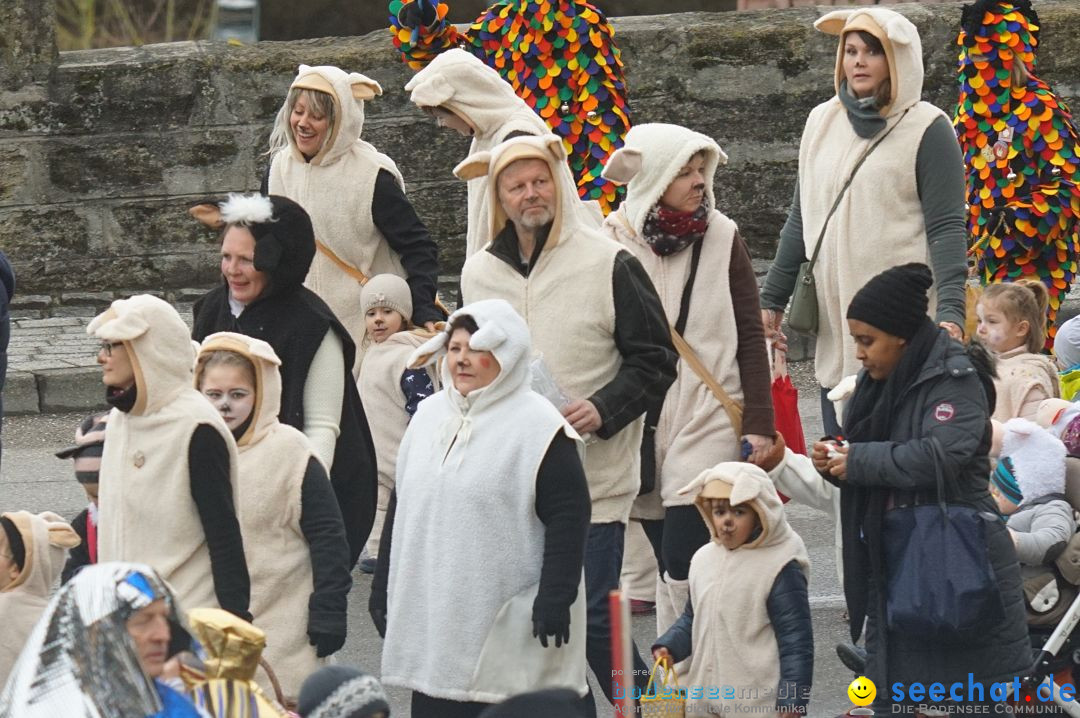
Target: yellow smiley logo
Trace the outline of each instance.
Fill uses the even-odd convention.
[[[848,686],[848,695],[853,704],[857,706],[867,706],[872,703],[876,695],[876,686],[872,681],[864,676],[859,676]]]

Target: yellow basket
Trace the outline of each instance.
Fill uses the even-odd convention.
[[[641,698],[641,715],[645,718],[685,718],[686,691],[680,688],[674,668],[664,666],[661,659],[657,659],[652,670],[645,694]]]

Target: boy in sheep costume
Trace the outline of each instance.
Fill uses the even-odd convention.
[[[517,136],[539,136],[551,134],[551,129],[513,90],[494,70],[470,53],[455,47],[440,54],[410,80],[405,87],[413,103],[428,112],[438,108],[452,113],[469,127],[472,139],[468,155],[490,150],[507,139]],[[487,233],[491,211],[487,176],[482,176],[468,181],[468,222],[466,238],[466,259],[482,247],[490,238]]]
[[[694,554],[690,571],[690,598],[682,615],[654,644],[654,656],[681,661],[692,653],[699,658],[692,662],[685,685],[690,686],[686,714],[761,712],[771,708],[781,717],[804,715],[810,692],[813,669],[813,639],[808,593],[809,558],[804,543],[787,522],[782,504],[767,474],[758,467],[742,462],[725,462],[701,472],[681,493],[695,496],[695,503],[713,539]],[[730,520],[731,512],[748,505],[756,518],[756,527],[739,546],[737,519]],[[737,687],[735,697],[717,695],[722,685]]]

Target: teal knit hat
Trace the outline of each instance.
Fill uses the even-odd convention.
[[[1012,460],[1008,457],[1004,457],[998,463],[991,477],[991,479],[998,488],[1002,495],[1015,505],[1019,505],[1022,501],[1023,497],[1017,481],[1014,474],[1014,468]]]

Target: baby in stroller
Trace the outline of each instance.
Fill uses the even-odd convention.
[[[1016,418],[1004,423],[1001,456],[991,477],[990,488],[1013,539],[1021,567],[1030,626],[1053,625],[1060,619],[1076,596],[1076,586],[1065,577],[1059,565],[1076,533],[1077,525],[1072,507],[1066,497],[1066,449],[1063,443],[1040,426],[1026,419]],[[1070,578],[1080,578],[1067,569]]]

